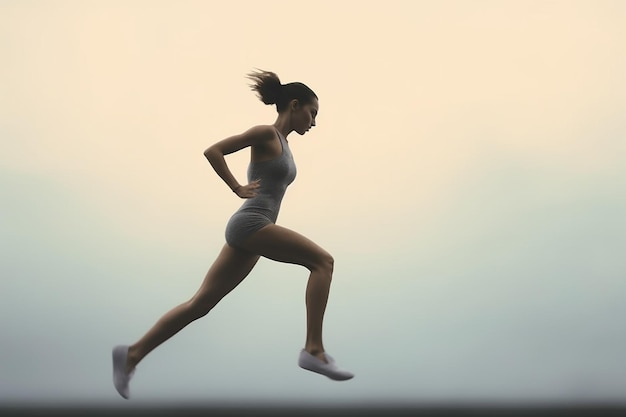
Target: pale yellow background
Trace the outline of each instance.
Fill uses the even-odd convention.
[[[308,235],[335,255],[337,266],[326,322],[326,349],[358,376],[341,385],[297,369],[296,358],[304,338],[304,269],[263,260],[248,280],[206,318],[184,330],[143,362],[131,387],[135,401],[273,401],[546,400],[623,400],[626,386],[625,286],[626,132],[626,1],[595,1],[11,1],[0,1],[0,165],[1,207],[0,397],[1,401],[120,402],[110,382],[110,347],[134,341],[166,310],[192,295],[223,242],[224,222],[241,203],[215,175],[201,153],[211,143],[255,125],[273,123],[276,111],[254,98],[244,75],[254,68],[273,70],[283,82],[304,81],[320,96],[319,125],[306,135],[288,137],[300,171],[284,200],[279,223]],[[244,151],[227,159],[237,177],[244,182],[248,153]]]

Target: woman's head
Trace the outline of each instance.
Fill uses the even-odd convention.
[[[247,75],[252,82],[251,87],[262,102],[269,105],[275,104],[278,113],[292,112],[293,128],[300,134],[304,134],[311,126],[315,126],[315,117],[318,111],[318,97],[309,87],[302,83],[298,82],[283,84],[274,72],[258,70]]]

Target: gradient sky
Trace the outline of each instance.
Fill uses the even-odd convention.
[[[278,223],[307,235],[335,255],[336,269],[325,325],[325,346],[338,361],[356,374],[355,380],[340,384],[298,369],[295,361],[304,340],[304,291],[307,273],[303,268],[262,260],[248,279],[207,317],[189,326],[141,362],[131,386],[134,403],[193,401],[530,401],[626,401],[626,280],[626,116],[626,1],[232,1],[219,3],[198,1],[0,1],[0,184],[3,196],[0,208],[0,401],[123,403],[111,384],[111,346],[135,341],[167,310],[192,296],[222,244],[225,221],[241,203],[214,173],[201,152],[214,141],[275,120],[275,108],[263,105],[249,89],[244,75],[254,68],[273,70],[284,82],[305,81],[320,97],[319,125],[305,136],[289,136],[299,173],[286,196]],[[243,182],[249,154],[246,150],[227,158],[233,172]]]

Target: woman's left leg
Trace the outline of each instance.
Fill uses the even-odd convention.
[[[219,301],[236,287],[241,282],[245,279],[259,259],[259,256],[238,248],[232,247],[226,244],[209,270],[202,284],[194,296],[189,300],[173,308],[158,320],[152,328],[140,339],[129,347],[127,361],[127,372],[131,371],[147,354],[192,322],[206,315]]]

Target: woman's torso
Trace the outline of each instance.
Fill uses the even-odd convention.
[[[273,159],[259,162],[250,162],[247,173],[248,183],[260,178],[260,184],[255,197],[246,200],[237,212],[252,210],[268,217],[272,222],[276,222],[281,203],[288,185],[294,181],[297,172],[293,156],[289,148],[288,143],[281,133],[277,131],[282,150],[278,157]]]

